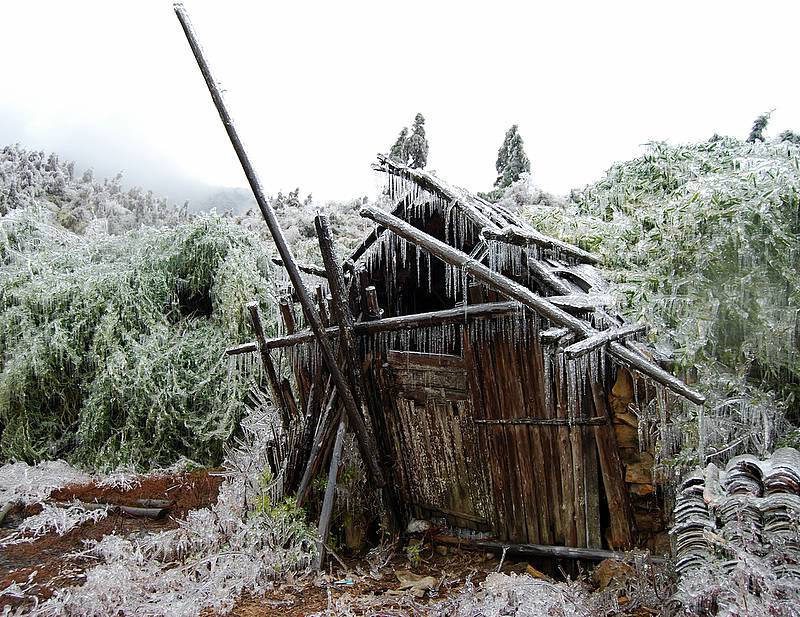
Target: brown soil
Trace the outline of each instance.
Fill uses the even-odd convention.
[[[347,570],[335,567],[332,575],[321,577],[315,581],[304,580],[293,583],[277,584],[274,590],[259,598],[243,597],[238,603],[232,614],[236,617],[305,617],[309,615],[326,615],[329,590],[333,602],[346,594],[364,607],[364,614],[377,615],[423,615],[429,602],[437,601],[462,589],[468,577],[474,584],[481,583],[489,572],[494,571],[498,565],[497,556],[457,551],[444,556],[433,553],[420,563],[413,566],[401,555],[397,555],[380,571],[381,577],[377,580],[364,576],[348,576]],[[398,589],[400,583],[394,572],[397,570],[411,570],[414,574],[432,577],[438,581],[437,589],[421,598],[414,598],[409,591],[397,596],[390,592]],[[516,567],[521,570],[526,565],[508,561],[502,570],[507,572]],[[365,564],[348,560],[345,564],[357,571],[359,567],[366,568]],[[353,585],[337,585],[332,582],[349,578],[355,581]]]
[[[133,534],[155,532],[177,527],[177,520],[184,518],[188,510],[210,506],[216,502],[222,478],[213,476],[206,471],[174,475],[143,478],[140,484],[127,491],[90,484],[68,486],[53,492],[50,501],[67,502],[77,500],[87,503],[106,503],[116,505],[138,505],[138,501],[144,499],[166,500],[171,502],[167,515],[160,519],[138,518],[116,511],[96,523],[86,523],[60,536],[49,534],[28,542],[0,548],[0,590],[15,582],[27,589],[29,580],[34,585],[28,593],[42,599],[50,598],[56,589],[83,583],[85,570],[97,562],[83,553],[86,549],[86,542],[112,534],[127,536]],[[10,512],[4,526],[17,525],[25,518],[41,511],[40,504],[24,508],[19,506]],[[11,530],[3,529],[3,537],[9,536]],[[4,597],[3,603],[15,604]]]

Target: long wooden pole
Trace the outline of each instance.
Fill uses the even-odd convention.
[[[329,468],[328,477],[318,529],[319,540],[318,549],[318,554],[314,565],[317,570],[321,568],[324,558],[330,527],[334,496],[346,427],[346,421],[343,415],[339,422]]]
[[[392,331],[407,330],[438,325],[465,323],[472,319],[503,316],[513,314],[522,310],[522,305],[514,301],[484,303],[455,308],[416,314],[390,317],[369,321],[356,322],[353,327],[356,334],[361,335]],[[313,341],[315,337],[314,333],[306,330],[290,335],[266,340],[265,347],[271,349],[286,347]],[[247,343],[226,349],[226,354],[234,355],[256,351],[259,346],[255,343]],[[339,326],[330,326],[325,331],[330,335],[338,335]]]
[[[567,313],[550,302],[521,285],[471,258],[466,254],[425,233],[402,220],[372,206],[367,206],[361,209],[361,215],[389,229],[405,240],[424,249],[449,264],[462,268],[477,279],[491,286],[495,289],[524,304],[552,322],[565,327],[585,337],[589,337],[600,333],[587,323]],[[618,342],[609,342],[608,347],[610,354],[623,363],[635,369],[697,404],[705,403],[706,398],[666,371],[644,360]]]
[[[257,339],[257,347],[261,357],[262,364],[265,370],[268,382],[275,405],[279,408],[283,431],[288,430],[291,419],[287,403],[284,398],[282,389],[277,376],[277,372],[270,356],[269,350],[266,344],[266,338],[264,333],[263,326],[257,302],[249,302],[247,307]]]
[[[305,286],[299,269],[283,234],[275,213],[267,199],[255,169],[237,132],[232,118],[225,105],[221,91],[201,48],[185,8],[180,4],[175,4],[174,9],[205,81],[214,104],[250,185],[259,208],[276,245],[278,252],[305,313],[306,319],[317,338],[325,360],[356,436],[364,460],[373,482],[381,488],[385,483],[367,428],[344,376],[337,363],[337,358],[313,301]]]

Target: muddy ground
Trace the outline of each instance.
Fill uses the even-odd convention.
[[[382,554],[357,557],[338,557],[331,560],[326,572],[276,583],[274,589],[262,597],[242,597],[232,613],[238,617],[326,615],[329,607],[345,601],[354,615],[425,615],[427,606],[471,585],[479,586],[490,572],[527,574],[538,578],[551,577],[555,580],[585,575],[575,562],[501,560],[497,555],[459,550],[455,548],[421,543],[412,560],[398,545]],[[60,536],[52,533],[24,542],[0,548],[0,590],[17,581],[30,596],[24,600],[3,597],[2,605],[32,605],[31,595],[40,601],[50,598],[56,589],[83,584],[86,570],[98,562],[87,553],[87,543],[110,534],[129,536],[175,528],[189,510],[206,507],[216,502],[222,478],[207,471],[142,478],[138,484],[128,489],[104,487],[94,483],[68,486],[52,493],[49,502],[67,504],[75,501],[139,507],[143,501],[154,500],[169,502],[168,511],[158,519],[135,516],[116,510],[97,522],[87,522]],[[41,505],[13,508],[0,529],[0,542],[11,537],[23,519],[41,512]],[[635,615],[653,614],[637,611]]]
[[[95,564],[95,560],[83,554],[86,550],[88,542],[112,534],[127,536],[164,530],[177,527],[177,522],[191,509],[207,507],[215,503],[222,478],[205,471],[173,475],[142,478],[137,486],[127,489],[98,486],[94,483],[67,486],[52,493],[49,502],[68,504],[77,500],[84,503],[100,503],[118,506],[136,506],[147,500],[162,500],[170,503],[166,513],[157,519],[129,515],[120,511],[110,511],[107,517],[97,522],[88,522],[72,529],[62,536],[51,533],[26,542],[0,548],[0,590],[15,582],[31,590],[27,592],[40,600],[50,598],[56,588],[82,584],[84,572]],[[0,541],[8,538],[25,518],[42,512],[41,504],[27,507],[17,506],[8,513],[0,530]],[[14,605],[20,601],[4,597],[2,603]]]

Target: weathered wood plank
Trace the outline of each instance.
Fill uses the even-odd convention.
[[[604,487],[611,518],[610,525],[611,542],[614,548],[627,549],[633,547],[634,527],[632,512],[624,479],[624,470],[620,458],[613,426],[610,422],[611,418],[606,399],[606,395],[599,384],[591,381],[592,396],[596,413],[605,415],[609,420],[609,424],[595,427],[595,435]]]
[[[448,354],[437,354],[421,352],[394,350],[388,350],[387,357],[387,362],[393,367],[401,368],[410,370],[445,369],[454,369],[462,372],[465,368],[464,360],[462,357]]]
[[[623,552],[609,550],[526,544],[513,544],[484,540],[472,540],[455,536],[443,535],[435,535],[430,538],[435,543],[440,543],[467,549],[479,550],[497,553],[504,553],[534,557],[576,559],[594,561],[600,561],[608,559],[624,561],[627,555]],[[650,556],[649,559],[656,564],[664,563],[666,559],[656,556]]]
[[[599,257],[580,248],[534,230],[524,230],[507,226],[499,231],[486,230],[481,233],[485,239],[521,246],[529,246],[534,245],[566,254],[582,262],[596,264],[601,262]]]

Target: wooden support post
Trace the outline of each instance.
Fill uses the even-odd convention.
[[[367,206],[361,209],[361,215],[386,227],[408,242],[421,247],[450,265],[462,268],[477,279],[531,308],[554,323],[566,327],[584,337],[589,337],[599,332],[582,320],[567,313],[547,300],[512,280],[474,260],[464,253],[431,236],[390,214],[372,206]],[[618,342],[612,342],[608,344],[609,353],[625,365],[633,368],[697,404],[703,404],[706,400],[704,396],[661,368],[644,360]]]
[[[327,308],[325,294],[321,285],[318,285],[315,291],[317,303],[319,309],[321,320],[323,324],[326,328],[330,326],[330,320]]]
[[[614,549],[628,549],[633,546],[634,536],[634,524],[632,511],[624,478],[624,471],[620,457],[613,425],[606,399],[606,395],[598,382],[589,379],[596,413],[607,417],[607,424],[594,427],[597,448],[606,496],[611,519],[610,523],[611,541]]]
[[[293,334],[296,330],[296,326],[294,314],[290,300],[288,296],[279,299],[279,306],[282,319],[284,324],[285,330],[287,334]]]
[[[363,386],[361,381],[360,368],[355,341],[354,327],[355,321],[348,303],[348,296],[342,271],[339,266],[335,255],[328,216],[318,214],[315,218],[315,225],[324,265],[328,274],[329,287],[332,295],[331,312],[334,320],[339,327],[339,334],[340,348],[343,354],[351,388],[358,404],[363,403]]]
[[[377,292],[375,286],[368,286],[365,288],[366,302],[366,311],[367,317],[371,320],[381,319],[383,312],[378,303]]]
[[[499,231],[485,230],[481,233],[485,239],[521,246],[536,245],[546,249],[552,249],[560,253],[566,254],[582,263],[597,264],[601,261],[599,257],[577,247],[531,229],[525,230],[511,227],[507,227]]]
[[[281,419],[282,427],[285,431],[288,429],[291,417],[287,403],[284,397],[282,389],[278,380],[277,372],[269,354],[269,350],[266,345],[266,339],[263,328],[263,324],[257,302],[251,302],[247,304],[247,308],[256,337],[258,345],[257,346],[266,375],[271,394],[275,405],[278,409]]]
[[[345,419],[343,416],[339,422],[330,464],[327,483],[319,522],[318,533],[319,537],[318,554],[314,566],[316,570],[320,570],[323,562],[330,528],[331,517],[341,455],[346,425]]]
[[[302,306],[308,323],[317,337],[324,358],[346,410],[357,439],[364,460],[373,482],[379,487],[385,484],[372,441],[345,378],[338,365],[336,355],[312,300],[302,280],[302,276],[283,234],[275,212],[268,201],[255,169],[238,134],[232,117],[225,105],[219,83],[213,74],[205,57],[185,8],[178,3],[174,9],[195,58],[221,120],[244,171],[259,207]]]
[[[325,444],[327,443],[331,425],[336,426],[342,414],[335,413],[337,398],[336,390],[332,390],[326,401],[324,411],[315,435],[314,440],[304,473],[300,482],[297,493],[297,503],[298,507],[302,507],[307,497],[315,469],[319,466],[319,458],[324,449]]]

